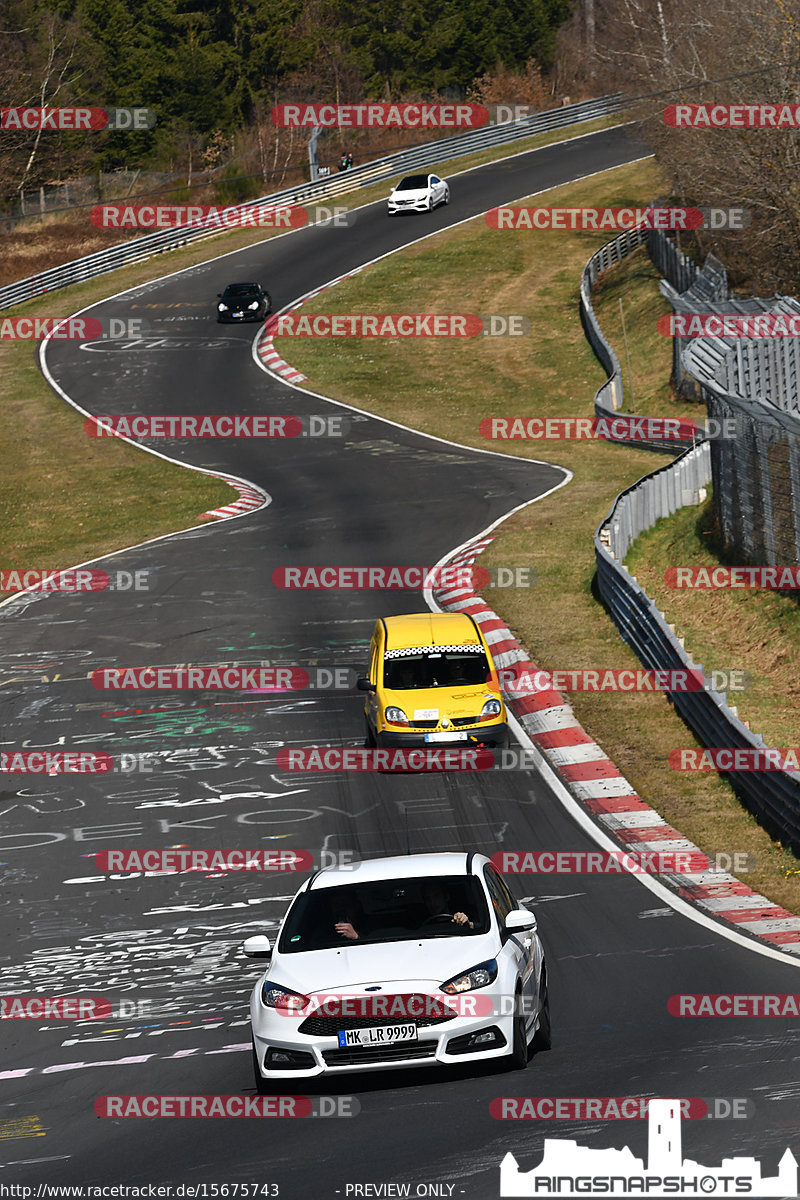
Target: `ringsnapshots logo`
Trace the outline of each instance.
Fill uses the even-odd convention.
[[[362,313],[340,314],[315,314],[288,312],[267,318],[264,327],[265,334],[272,337],[282,336],[300,338],[314,337],[327,338],[343,337],[364,338],[468,338],[529,335],[532,327],[531,319],[521,314],[447,314],[413,313],[371,314]]]
[[[12,107],[0,109],[0,131],[7,132],[71,132],[108,130],[137,132],[154,128],[157,120],[155,112],[149,108],[45,107]]]
[[[683,1158],[681,1125],[682,1103],[679,1098],[652,1098],[648,1106],[648,1161],[635,1157],[630,1148],[616,1149],[579,1146],[574,1140],[544,1139],[541,1163],[529,1171],[522,1171],[513,1153],[507,1152],[500,1166],[500,1196],[552,1198],[585,1195],[657,1197],[750,1195],[760,1197],[795,1197],[798,1193],[798,1163],[788,1148],[780,1159],[777,1176],[763,1176],[760,1164],[754,1157],[724,1157],[720,1166],[706,1167],[692,1158]]]
[[[490,121],[489,108],[479,104],[375,103],[343,104],[321,103],[278,104],[271,110],[270,119],[274,125],[284,128],[348,128],[469,129],[481,128]]]

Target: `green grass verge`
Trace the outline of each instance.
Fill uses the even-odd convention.
[[[532,318],[533,337],[486,339],[275,339],[279,353],[308,376],[311,388],[427,432],[484,449],[491,445],[479,436],[479,421],[488,416],[587,416],[604,374],[583,335],[578,311],[579,279],[584,263],[605,238],[592,233],[492,231],[478,219],[393,255],[314,300],[304,311],[332,313],[405,311],[432,312],[523,313]],[[599,442],[508,442],[494,444],[501,451],[564,465],[575,474],[570,484],[508,519],[482,561],[531,567],[537,576],[535,589],[485,593],[538,664],[549,669],[635,667],[639,660],[623,642],[593,592],[595,569],[592,534],[621,490],[666,461],[648,452]],[[693,744],[693,738],[668,701],[660,695],[574,694],[571,698],[578,719],[602,745],[642,796],[709,855],[737,850],[753,853],[757,867],[745,880],[777,903],[800,908],[796,878],[786,878],[798,861],[768,837],[717,774],[690,775],[671,771],[667,761],[671,749]],[[660,303],[653,296],[654,276],[640,261],[625,289],[624,302],[638,404],[670,405],[662,380],[669,372],[669,342],[652,340]],[[648,160],[539,196],[542,205],[641,205],[665,189],[655,164]],[[618,305],[612,279],[597,299],[602,322]]]

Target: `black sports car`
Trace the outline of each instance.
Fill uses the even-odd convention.
[[[217,313],[217,322],[259,321],[264,320],[271,311],[271,297],[259,284],[247,282],[228,284],[223,293],[218,294]]]

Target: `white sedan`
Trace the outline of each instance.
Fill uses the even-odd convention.
[[[271,1081],[361,1071],[499,1059],[513,1069],[526,1067],[530,1049],[550,1049],[550,1020],[546,970],[535,914],[520,907],[487,857],[473,852],[424,854],[381,858],[316,872],[303,884],[290,905],[273,948],[267,936],[257,935],[243,943],[246,956],[270,960],[265,973],[256,983],[250,1001],[254,1074],[258,1092],[269,1092]]]
[[[448,204],[450,199],[449,184],[434,174],[418,174],[405,177],[397,184],[392,187],[387,203],[388,215],[404,212],[430,211],[440,204]]]

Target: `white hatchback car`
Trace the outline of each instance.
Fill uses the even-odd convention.
[[[501,1059],[511,1068],[526,1067],[530,1050],[550,1048],[550,1020],[546,970],[535,914],[520,907],[486,856],[467,851],[381,858],[316,872],[304,883],[292,901],[272,949],[268,937],[257,935],[243,943],[246,956],[271,960],[252,991],[250,1007],[255,1082],[259,1092],[269,1091],[269,1081],[347,1072]]]
[[[448,204],[450,199],[449,184],[434,174],[429,173],[408,176],[392,187],[387,203],[388,216],[403,212],[429,211],[441,204]]]

